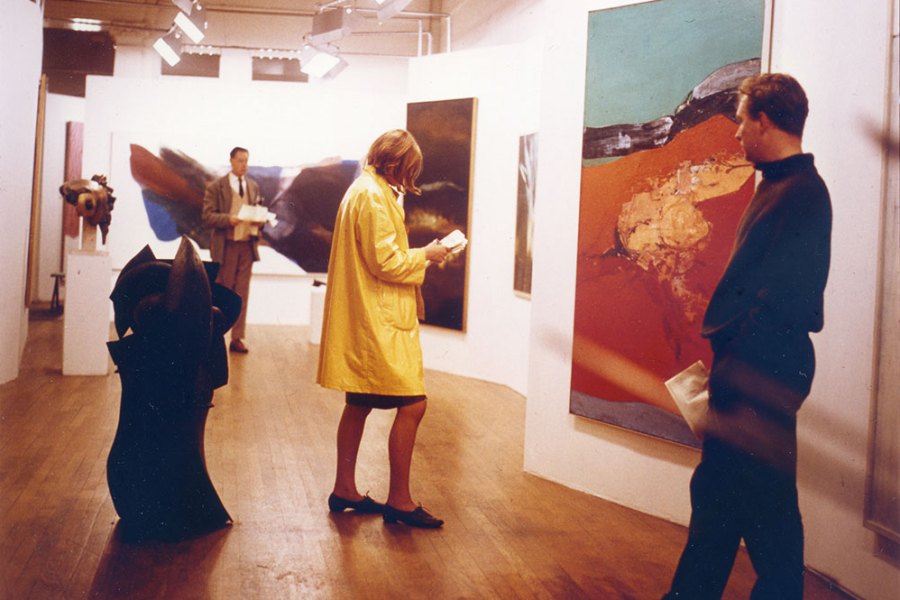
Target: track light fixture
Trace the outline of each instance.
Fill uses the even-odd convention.
[[[335,51],[330,51],[311,44],[305,44],[300,53],[300,57],[301,71],[307,75],[321,79],[332,79],[347,67],[348,63]]]
[[[102,24],[100,20],[85,18],[72,18],[70,21],[70,29],[77,31],[92,32],[97,32],[102,31]]]
[[[375,0],[379,7],[376,11],[378,20],[382,22],[387,20],[395,16],[404,10],[413,0]]]
[[[165,35],[157,39],[153,46],[154,50],[171,66],[174,66],[180,62],[183,44],[180,32],[173,26]]]
[[[353,30],[361,26],[363,18],[358,12],[351,7],[331,8],[317,13],[312,20],[312,30],[308,38],[311,43],[319,45],[330,43],[338,40],[351,34]]]
[[[207,25],[205,13],[201,4],[195,0],[187,11],[181,9],[174,19],[175,24],[195,43],[199,43],[204,38]],[[177,1],[182,3],[182,0]]]
[[[195,0],[171,0],[173,4],[183,12],[190,14]]]
[[[198,0],[170,0],[179,10],[173,24],[166,34],[156,40],[152,47],[170,66],[174,66],[180,62],[184,44],[182,35],[186,36],[195,44],[204,39],[207,26],[204,9]]]

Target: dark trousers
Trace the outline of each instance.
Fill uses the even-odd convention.
[[[664,596],[664,600],[679,599],[701,600],[721,598],[741,540],[745,541],[748,553],[758,577],[751,595],[751,600],[803,600],[803,532],[794,473],[776,469],[711,437],[704,442],[701,461],[693,475],[690,486],[692,510],[688,540],[678,565],[669,593]]]

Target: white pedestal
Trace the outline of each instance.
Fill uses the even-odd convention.
[[[76,250],[69,252],[67,258],[66,285],[66,298],[64,308],[63,360],[62,375],[109,375],[109,357],[106,344],[109,338],[110,324],[109,314],[111,270],[111,260],[108,252]]]
[[[323,320],[326,290],[325,286],[315,286],[311,287],[310,307],[309,343],[317,345],[320,343]]]

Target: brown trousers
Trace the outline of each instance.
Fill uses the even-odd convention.
[[[238,294],[242,300],[242,305],[240,315],[231,330],[231,340],[243,339],[245,336],[247,308],[249,299],[249,292],[253,261],[252,243],[248,241],[235,242],[230,240],[225,240],[224,257],[217,278],[217,282]]]

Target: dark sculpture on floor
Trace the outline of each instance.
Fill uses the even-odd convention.
[[[214,390],[228,382],[228,367],[224,336],[238,317],[242,301],[238,295],[214,282],[218,263],[202,263],[189,239],[183,237],[174,261],[158,260],[147,245],[124,266],[111,295],[115,314],[115,326],[119,339],[107,344],[121,378],[122,392],[118,429],[107,462],[107,478],[112,499],[120,518],[123,535],[130,539],[179,540],[226,526],[231,520],[208,476],[204,454],[204,429]]]

